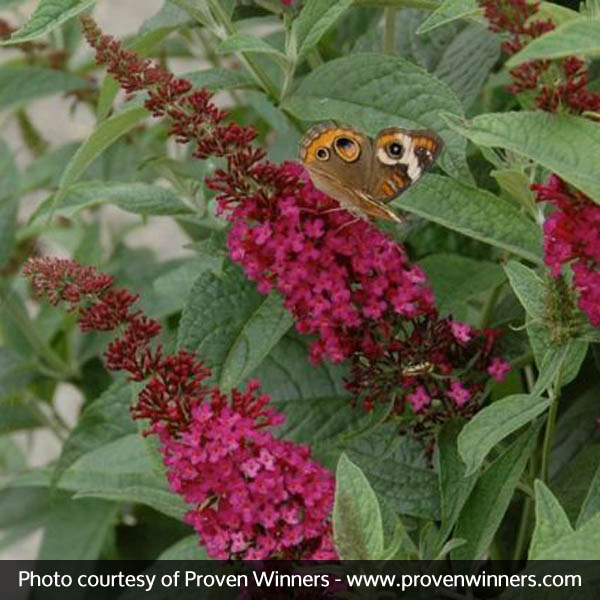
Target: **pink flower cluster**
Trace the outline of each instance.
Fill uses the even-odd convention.
[[[231,258],[242,265],[250,279],[257,281],[259,290],[265,294],[275,287],[283,296],[285,305],[296,318],[296,327],[300,332],[317,334],[311,349],[312,360],[319,361],[323,358],[333,361],[342,361],[362,347],[364,324],[394,315],[411,318],[433,312],[433,296],[422,270],[417,266],[409,265],[404,249],[366,222],[356,219],[327,196],[315,188],[301,167],[294,163],[284,163],[282,173],[287,185],[282,186],[276,200],[257,194],[250,194],[242,201],[222,191],[219,199],[220,209],[234,223],[227,238]]]
[[[133,418],[150,420],[149,433],[158,435],[171,489],[193,506],[185,518],[196,530],[209,556],[216,558],[268,559],[273,558],[334,559],[336,554],[333,544],[330,517],[333,503],[334,479],[331,473],[310,459],[310,448],[274,438],[268,429],[281,424],[285,418],[269,405],[270,397],[259,393],[259,384],[253,381],[244,392],[234,389],[228,397],[205,383],[211,372],[190,353],[183,351],[163,357],[161,346],[151,347],[151,341],[161,332],[158,322],[131,308],[137,297],[124,290],[114,290],[112,277],[69,260],[37,258],[29,260],[24,269],[38,295],[46,296],[52,304],[67,303],[70,311],[77,312],[80,327],[85,330],[111,331],[123,327],[122,335],[110,343],[106,354],[108,369],[126,371],[134,381],[147,381],[132,409]]]
[[[544,224],[544,247],[546,263],[555,277],[560,276],[562,265],[569,263],[574,274],[573,283],[579,294],[579,308],[586,313],[593,326],[600,327],[600,206],[585,195],[569,186],[556,175],[551,175],[544,185],[534,185],[538,200],[552,203],[557,208],[547,219]]]
[[[310,460],[310,451],[307,447],[276,439],[252,418],[232,409],[224,397],[214,390],[211,402],[197,403],[191,410],[191,422],[188,429],[175,439],[160,422],[154,428],[160,439],[171,488],[196,508],[188,513],[186,520],[196,529],[210,556],[223,559],[232,557],[259,560],[275,557],[286,558],[329,559],[336,556],[330,535],[324,535],[324,523],[328,523],[334,490],[334,477],[326,470]],[[259,384],[251,383],[245,395],[252,399]],[[274,414],[270,420],[271,424],[281,423],[283,416]]]

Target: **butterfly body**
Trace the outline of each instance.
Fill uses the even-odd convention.
[[[341,126],[331,123],[325,123],[314,127],[307,132],[300,145],[300,157],[315,186],[339,202],[342,206],[361,218],[379,218],[399,222],[403,221],[385,205],[418,180],[435,162],[443,147],[442,141],[435,133],[428,131],[411,131],[399,128],[384,129],[373,139],[349,126]]]

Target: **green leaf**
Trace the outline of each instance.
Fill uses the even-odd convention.
[[[114,502],[92,498],[75,500],[67,498],[53,506],[46,525],[37,560],[94,560],[98,558],[109,530],[115,525],[117,519],[118,507]]]
[[[515,440],[507,450],[492,463],[480,477],[462,510],[453,536],[467,540],[466,544],[455,550],[452,554],[453,560],[478,560],[484,557],[513,496],[514,491],[536,442],[541,422],[530,427]]]
[[[596,162],[595,158],[600,150],[600,130],[595,122],[581,117],[564,114],[552,114],[539,111],[533,112],[519,112],[495,113],[480,115],[467,122],[459,116],[446,113],[442,116],[451,128],[465,136],[476,144],[488,147],[500,147],[523,155],[539,163],[578,188],[600,204],[600,181],[596,174]]]
[[[508,262],[505,266],[505,270],[512,288],[521,303],[532,319],[541,319],[545,311],[545,300],[547,292],[544,282],[535,271],[525,266],[519,262],[514,260]]]
[[[193,534],[179,541],[168,548],[159,556],[157,560],[184,560],[188,561],[197,560],[208,560],[205,550],[199,545],[199,540],[197,535]]]
[[[529,549],[528,560],[536,560],[541,553],[547,548],[552,546],[562,538],[572,533],[573,529],[566,514],[558,501],[545,484],[540,480],[534,481],[535,499],[535,507],[536,523]]]
[[[285,64],[287,60],[286,56],[277,49],[260,38],[253,35],[241,33],[235,33],[221,42],[216,48],[217,52],[223,54],[243,52],[253,53],[268,54],[274,55],[280,63]]]
[[[22,471],[27,468],[27,459],[24,453],[18,444],[9,436],[2,436],[0,439],[0,476],[4,477],[8,475]]]
[[[433,174],[428,174],[416,185],[410,188],[395,201],[394,205],[400,209],[413,213],[470,237],[507,250],[534,262],[542,263],[542,238],[540,229],[508,202],[484,190],[464,184],[454,179]]]
[[[464,310],[465,303],[471,298],[488,291],[502,284],[506,278],[501,266],[488,261],[481,261],[455,254],[444,253],[430,255],[418,262],[426,273],[434,292],[437,307],[441,314],[451,314],[457,318]]]
[[[184,74],[182,77],[190,81],[194,88],[205,88],[211,91],[215,91],[243,88],[248,88],[255,87],[254,81],[247,73],[240,69],[220,68],[212,68],[201,71],[196,71]]]
[[[351,405],[342,383],[346,371],[343,366],[324,362],[317,366],[309,362],[309,340],[290,330],[278,343],[251,376],[261,382],[261,390],[271,396],[274,407],[280,412],[286,415],[286,421],[278,430],[278,435],[298,443],[309,445],[316,459],[334,469],[340,453],[341,437],[356,428],[364,426],[363,421]]]
[[[583,502],[577,519],[576,526],[578,528],[595,516],[600,512],[600,465],[599,465],[594,475],[589,487],[588,492]]]
[[[596,561],[600,559],[600,514],[589,520],[580,528],[568,535],[563,535],[560,540],[553,544],[540,549],[537,554],[537,560],[552,560],[561,561],[570,560],[589,561],[593,560]]]
[[[445,424],[438,435],[438,451],[437,455],[442,516],[438,539],[438,547],[442,547],[457,521],[461,511],[471,492],[477,480],[477,475],[465,476],[465,469],[457,451],[457,439],[462,425],[454,420]]]
[[[19,180],[19,175],[13,154],[10,149],[4,141],[0,139],[0,268],[4,266],[10,259],[16,242],[18,203],[17,191]]]
[[[141,183],[125,183],[109,181],[85,181],[64,188],[56,201],[51,197],[40,206],[33,216],[30,225],[40,221],[51,214],[71,218],[84,209],[103,204],[112,204],[128,212],[143,215],[179,215],[193,213],[192,209],[182,202],[173,190],[156,185]]]
[[[41,188],[53,188],[57,187],[61,176],[66,166],[72,158],[79,146],[79,142],[72,142],[57,147],[44,154],[31,163],[24,171],[19,192],[24,193]]]
[[[456,20],[475,15],[481,12],[475,0],[444,0],[437,9],[435,9],[417,30],[417,34],[422,34],[441,26]]]
[[[506,68],[512,68],[524,62],[541,59],[547,60],[561,58],[574,55],[597,57],[600,53],[600,20],[585,17],[569,21],[533,40],[529,43],[519,52],[511,57],[506,64]]]
[[[428,467],[422,444],[403,436],[398,436],[397,429],[392,426],[380,426],[368,434],[358,438],[345,448],[346,453],[362,470],[378,496],[384,501],[397,513],[433,520],[440,520],[440,499],[437,475]]]
[[[151,17],[146,20],[139,29],[139,34],[144,34],[148,32],[163,28],[178,28],[188,24],[191,22],[187,12],[173,3],[166,0],[162,7]]]
[[[534,419],[545,411],[552,403],[551,399],[522,394],[517,394],[499,400],[481,410],[465,425],[458,438],[458,450],[466,466],[466,475],[471,475],[480,467],[488,453],[495,445],[506,437]]]
[[[6,65],[0,67],[0,108],[4,109],[10,106],[59,93],[63,93],[75,90],[84,90],[92,88],[90,81],[77,75],[59,70],[34,66],[14,66]]]
[[[116,439],[83,455],[65,471],[57,485],[61,489],[76,492],[76,498],[92,497],[124,502],[143,503],[162,513],[180,520],[187,510],[184,500],[169,490],[166,477],[163,471],[157,469],[157,462],[151,454],[150,447],[138,433]],[[17,483],[49,486],[54,473],[50,470],[17,479]]]
[[[473,24],[460,32],[447,47],[435,69],[433,74],[450,86],[462,101],[465,110],[473,105],[488,78],[490,72],[498,60],[500,53],[500,41],[497,36],[491,34],[483,25]]]
[[[333,514],[334,541],[339,555],[342,560],[374,560],[380,558],[383,552],[384,541],[382,516],[377,498],[367,479],[360,469],[343,453],[339,460],[336,472],[336,487]]]
[[[178,337],[179,346],[193,352],[197,352],[213,370],[221,388],[227,390],[237,385],[257,367],[292,325],[293,319],[283,306],[280,297],[274,294],[265,297],[257,291],[255,284],[247,279],[240,268],[229,265],[220,277],[210,272],[203,273],[195,283],[183,312]]]
[[[25,42],[43,36],[56,28],[64,22],[83,11],[94,4],[96,0],[41,0],[36,9],[24,26],[8,39],[0,42],[0,45],[5,45]]]
[[[415,129],[426,128],[434,130],[444,139],[445,149],[440,158],[441,167],[454,176],[470,177],[465,157],[466,141],[454,134],[439,115],[440,111],[450,111],[461,115],[463,111],[461,102],[449,87],[422,69],[403,59],[382,54],[370,53],[358,53],[330,61],[311,72],[301,83],[295,94],[283,102],[282,108],[303,121],[316,121],[334,119],[343,122],[349,122],[373,136],[384,127],[399,126]]]
[[[540,372],[534,389],[532,393],[537,394],[541,394],[544,390],[549,389],[557,379],[562,387],[572,382],[577,376],[587,354],[589,343],[576,340],[570,340],[567,344],[557,347],[551,347],[546,350],[539,368]]]
[[[57,479],[77,460],[82,456],[109,443],[136,432],[137,428],[131,418],[129,408],[132,403],[132,394],[133,386],[129,383],[120,381],[113,384],[95,400],[85,407],[76,425],[65,442],[59,459],[56,465],[55,475]]]
[[[56,203],[60,205],[60,195],[65,189],[78,181],[93,161],[105,150],[118,139],[135,127],[143,119],[149,115],[146,109],[141,107],[132,107],[121,112],[102,122],[89,137],[79,148],[65,169],[60,180]]]
[[[4,346],[0,346],[0,398],[6,400],[13,394],[20,390],[39,376],[35,363],[32,359],[27,359],[18,355],[8,348]]]
[[[354,0],[307,0],[303,5],[302,10],[294,23],[299,57],[305,54],[318,44],[320,40],[326,32],[346,11],[354,2]]]

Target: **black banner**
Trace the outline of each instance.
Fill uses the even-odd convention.
[[[379,562],[358,561],[309,563],[301,562],[137,561],[1,561],[0,568],[2,586],[1,597],[6,600],[100,600],[118,598],[122,600],[179,600],[213,598],[251,599],[306,598],[407,598],[486,599],[490,598],[515,599],[577,599],[600,598],[600,561],[535,561],[527,564],[504,562],[395,561]]]

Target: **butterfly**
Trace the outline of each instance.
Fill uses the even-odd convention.
[[[374,139],[349,126],[340,126],[333,123],[326,123],[310,128],[300,143],[300,158],[316,187],[339,202],[342,207],[363,219],[376,218],[403,223],[402,219],[385,205],[419,180],[426,171],[431,168],[443,149],[443,142],[436,133],[426,130],[413,131],[395,127],[383,129]]]

